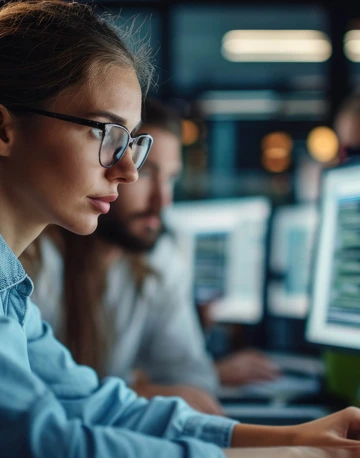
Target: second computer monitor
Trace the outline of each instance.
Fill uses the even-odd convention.
[[[360,165],[355,163],[328,170],[323,173],[319,230],[314,263],[312,299],[306,332],[307,340],[316,344],[360,350]]]
[[[271,202],[267,197],[258,196],[246,198],[222,199],[174,203],[165,213],[165,221],[174,232],[189,268],[192,283],[194,300],[196,304],[212,303],[212,316],[214,320],[219,321],[255,324],[261,320],[263,314],[266,250],[266,239],[271,208]]]
[[[287,318],[306,319],[310,298],[310,276],[313,253],[318,220],[318,210],[316,204],[308,203],[280,206],[274,210],[271,228],[269,267],[269,277],[267,295],[268,313],[273,316]]]

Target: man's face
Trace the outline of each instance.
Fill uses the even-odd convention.
[[[112,205],[110,211],[107,215],[102,215],[99,219],[98,233],[105,239],[133,252],[142,252],[151,250],[156,243],[163,229],[161,218],[161,213],[164,208],[172,203],[174,183],[181,171],[181,148],[180,139],[174,134],[160,128],[148,125],[142,127],[138,133],[145,132],[153,136],[154,142],[148,158],[139,172],[139,178],[136,183],[119,188],[119,197]]]

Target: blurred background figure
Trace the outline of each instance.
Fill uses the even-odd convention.
[[[360,157],[360,90],[358,89],[352,92],[345,97],[340,106],[338,111],[335,116],[334,123],[334,128],[339,140],[339,151],[342,160],[355,157]]]

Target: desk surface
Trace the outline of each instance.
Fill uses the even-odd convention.
[[[248,397],[257,397],[260,399],[286,400],[295,397],[309,395],[314,395],[320,392],[321,388],[321,380],[316,377],[284,375],[273,381],[260,382],[239,386],[233,386],[221,387],[218,394],[219,398],[224,400],[229,399],[245,399]]]

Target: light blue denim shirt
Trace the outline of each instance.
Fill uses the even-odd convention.
[[[219,458],[224,456],[221,448],[229,447],[235,421],[221,417],[199,414],[179,398],[154,397],[149,401],[136,395],[121,379],[109,377],[100,382],[93,370],[75,363],[67,349],[54,338],[51,327],[41,319],[40,312],[30,299],[33,287],[21,264],[0,235],[0,458],[36,457],[41,458],[75,457],[110,458],[181,458]]]

